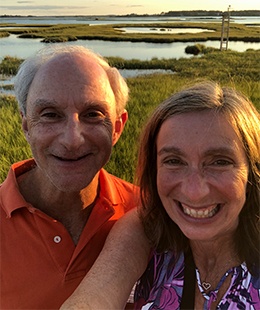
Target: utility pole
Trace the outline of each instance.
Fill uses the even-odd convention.
[[[229,5],[228,8],[227,12],[224,12],[222,16],[222,25],[221,34],[220,51],[221,51],[225,48],[226,51],[228,48],[229,33],[230,23],[230,13],[231,5]]]

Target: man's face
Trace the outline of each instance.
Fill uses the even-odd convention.
[[[27,140],[31,146],[32,152],[37,164],[38,174],[43,182],[51,183],[61,191],[79,191],[88,185],[110,158],[112,146],[117,140],[113,137],[117,134],[115,131],[117,119],[116,113],[115,98],[104,69],[78,54],[73,56],[59,56],[49,62],[38,71],[29,90],[26,116],[23,116],[23,127]]]

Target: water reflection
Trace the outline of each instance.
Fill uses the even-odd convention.
[[[96,25],[107,24],[130,23],[137,23],[166,22],[164,23],[171,22],[222,22],[222,16],[186,16],[177,17],[149,16],[142,16],[138,17],[130,16],[123,17],[111,16],[37,16],[33,17],[0,17],[0,23],[30,24],[34,25],[45,24],[51,25],[58,24],[85,24]],[[247,24],[253,24],[260,23],[259,16],[231,16],[231,22]]]
[[[152,74],[174,74],[174,72],[170,70],[156,69],[132,69],[134,70],[128,69],[119,69],[119,71],[124,78],[128,78]],[[13,86],[14,82],[14,77],[12,77],[0,76],[0,95],[15,95],[14,92]]]
[[[14,81],[14,77],[12,76],[10,76],[0,75],[0,95],[14,95],[13,85]]]
[[[210,32],[216,32],[213,30],[198,28],[161,28],[163,27],[158,28],[138,27],[127,27],[125,28],[116,28],[114,29],[122,30],[126,33],[152,33],[161,34],[176,33],[174,34],[181,33],[191,33]]]
[[[57,44],[80,45],[89,48],[105,57],[120,57],[127,59],[152,60],[150,59],[155,58],[161,59],[162,58],[174,58],[178,59],[182,57],[188,58],[193,56],[185,53],[186,46],[190,45],[194,45],[194,42],[184,42],[163,43],[131,42],[114,42],[98,40],[79,40],[74,42],[62,43],[54,43]],[[32,55],[44,46],[49,46],[49,44],[40,42],[42,39],[27,39],[19,38],[15,35],[11,35],[8,37],[0,39],[1,48],[0,49],[0,60],[7,55],[20,58],[26,58]],[[245,42],[237,41],[238,42],[229,41],[229,48],[237,51],[242,52],[250,48],[255,49],[260,49],[260,43]],[[220,47],[220,41],[207,41],[205,42],[195,42],[216,48]]]
[[[154,74],[174,74],[174,72],[170,70],[156,69],[136,69],[132,70],[128,69],[121,69],[123,70],[119,70],[122,76],[125,78],[135,77],[143,75]]]

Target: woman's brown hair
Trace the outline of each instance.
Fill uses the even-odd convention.
[[[260,244],[259,214],[260,204],[260,122],[259,113],[251,102],[245,97],[234,89],[223,87],[222,89],[218,84],[211,82],[204,82],[183,90],[173,95],[160,104],[152,114],[143,130],[140,143],[137,170],[136,172],[137,182],[140,187],[141,195],[141,206],[139,209],[139,214],[146,233],[151,242],[152,246],[160,252],[168,250],[173,250],[178,254],[189,249],[189,241],[184,235],[177,225],[170,219],[163,206],[158,194],[156,181],[157,173],[157,151],[156,142],[158,133],[163,123],[173,115],[196,111],[213,110],[217,113],[222,113],[232,125],[243,145],[247,158],[249,166],[249,171],[246,202],[240,214],[239,223],[235,238],[235,245],[240,259],[246,262],[250,271],[259,270]]]

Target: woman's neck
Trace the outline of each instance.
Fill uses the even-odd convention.
[[[234,246],[234,240],[233,236],[226,236],[220,240],[208,242],[204,242],[194,241],[190,242],[195,264],[200,274],[201,280],[206,283],[209,283],[212,288],[215,288],[224,274],[231,268],[239,265],[242,263],[239,258]]]
[[[210,309],[216,309],[216,305],[220,302],[230,285],[233,272],[232,268],[242,264],[238,256],[234,246],[234,234],[229,236],[226,236],[220,240],[208,242],[191,241],[190,244],[192,251],[196,268],[197,279],[195,295],[195,305],[194,309],[203,309],[203,306],[206,300],[203,294],[211,295],[210,291],[214,291],[215,297]]]

